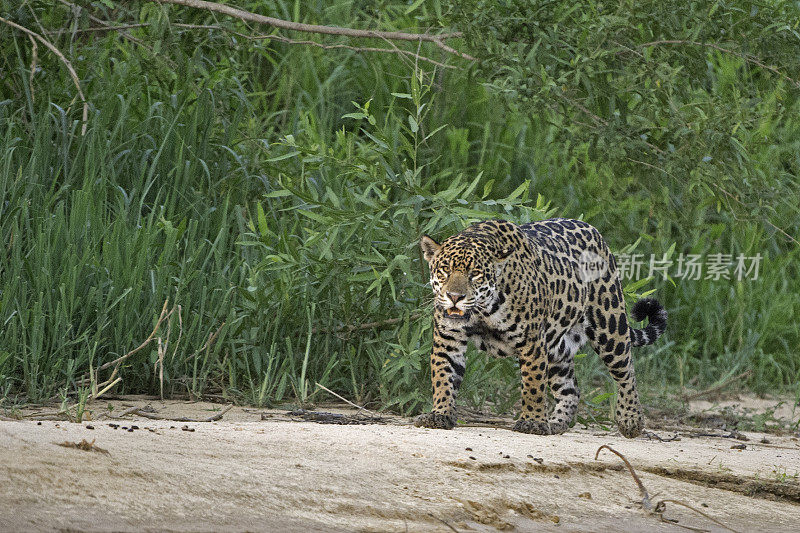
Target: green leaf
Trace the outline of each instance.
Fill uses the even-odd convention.
[[[414,11],[426,1],[424,0],[417,0],[409,6],[405,11],[403,14],[408,15]]]
[[[266,198],[275,198],[282,197],[293,196],[293,193],[290,191],[285,189],[281,189],[281,190],[272,191],[272,192],[264,194],[263,197]]]
[[[413,116],[409,114],[408,119],[409,125],[412,132],[413,133],[417,133],[417,132],[419,128],[417,122]]]
[[[280,161],[296,156],[300,154],[300,152],[296,151],[294,152],[290,152],[282,155],[267,159],[266,161],[269,162],[275,162]]]
[[[263,237],[267,235],[269,231],[267,222],[264,210],[262,204],[258,202],[257,207],[257,217],[259,232],[261,235]]]

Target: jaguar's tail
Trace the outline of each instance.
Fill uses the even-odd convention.
[[[650,322],[644,329],[637,329],[631,328],[632,346],[639,346],[651,344],[662,335],[666,328],[667,322],[667,312],[657,300],[650,298],[645,298],[636,302],[633,307],[631,313],[632,319],[637,322],[644,320],[646,317]]]

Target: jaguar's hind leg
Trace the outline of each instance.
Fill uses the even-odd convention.
[[[548,380],[550,390],[555,399],[555,404],[549,418],[549,426],[552,434],[560,434],[565,432],[569,427],[576,413],[580,397],[580,393],[575,380],[574,363],[574,355],[586,341],[583,324],[579,324],[563,335],[561,340],[550,353]]]
[[[592,346],[603,361],[618,387],[615,412],[615,416],[618,427],[623,436],[630,438],[638,436],[643,428],[643,416],[637,390],[631,348],[630,331],[621,292],[618,297],[619,305],[615,310],[612,305],[608,311],[599,306],[589,310],[590,324],[585,331]]]

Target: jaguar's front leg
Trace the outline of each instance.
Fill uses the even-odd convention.
[[[458,330],[445,327],[434,322],[433,346],[430,361],[433,390],[433,408],[431,412],[419,416],[414,420],[414,425],[420,427],[447,429],[452,429],[456,423],[455,402],[458,389],[463,379],[465,368],[465,355],[467,344],[466,337]]]
[[[545,388],[547,381],[548,359],[541,340],[537,339],[525,345],[521,350],[519,356],[522,390],[522,412],[513,429],[519,432],[543,435],[552,434],[547,420],[547,401]]]

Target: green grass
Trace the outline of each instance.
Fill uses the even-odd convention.
[[[796,387],[798,364],[799,248],[755,220],[738,221],[710,196],[685,193],[678,183],[664,182],[654,200],[652,177],[640,168],[622,176],[593,163],[586,146],[567,151],[558,141],[558,125],[510,109],[469,70],[423,71],[391,55],[366,55],[257,41],[232,43],[228,34],[170,29],[165,20],[207,23],[206,15],[147,4],[113,12],[97,7],[96,14],[126,22],[133,15],[156,26],[131,31],[154,52],[111,34],[53,37],[61,50],[70,51],[91,106],[87,135],[82,136],[71,84],[56,59],[39,52],[42,69],[30,79],[31,50],[27,39],[5,30],[0,35],[4,81],[0,90],[0,397],[7,404],[53,400],[65,391],[76,401],[86,392],[80,377],[138,347],[153,329],[165,301],[174,313],[159,331],[161,354],[155,341],[123,362],[115,392],[161,392],[160,365],[165,395],[222,395],[253,405],[317,401],[328,397],[314,386],[315,381],[353,400],[411,413],[429,403],[430,293],[417,245],[421,233],[445,237],[475,220],[497,216],[521,222],[556,216],[582,217],[597,226],[617,252],[641,238],[635,252],[663,254],[675,243],[677,252],[763,254],[759,281],[652,281],[637,291],[654,289],[671,314],[668,332],[660,342],[636,352],[638,379],[645,390],[705,386],[751,367],[747,387],[758,392]],[[519,395],[514,361],[493,361],[476,354],[470,358],[461,401],[507,411]],[[354,4],[304,4],[305,21],[345,25],[369,17]],[[587,398],[604,403],[612,381],[593,353],[579,362],[579,377]],[[418,24],[403,4],[391,4],[381,26],[406,28]],[[68,9],[38,14],[53,27],[71,22]],[[292,4],[277,3],[275,16],[294,17]],[[347,327],[398,319],[402,321],[351,331]],[[748,155],[769,161],[772,146]],[[777,135],[797,126],[775,123]]]

